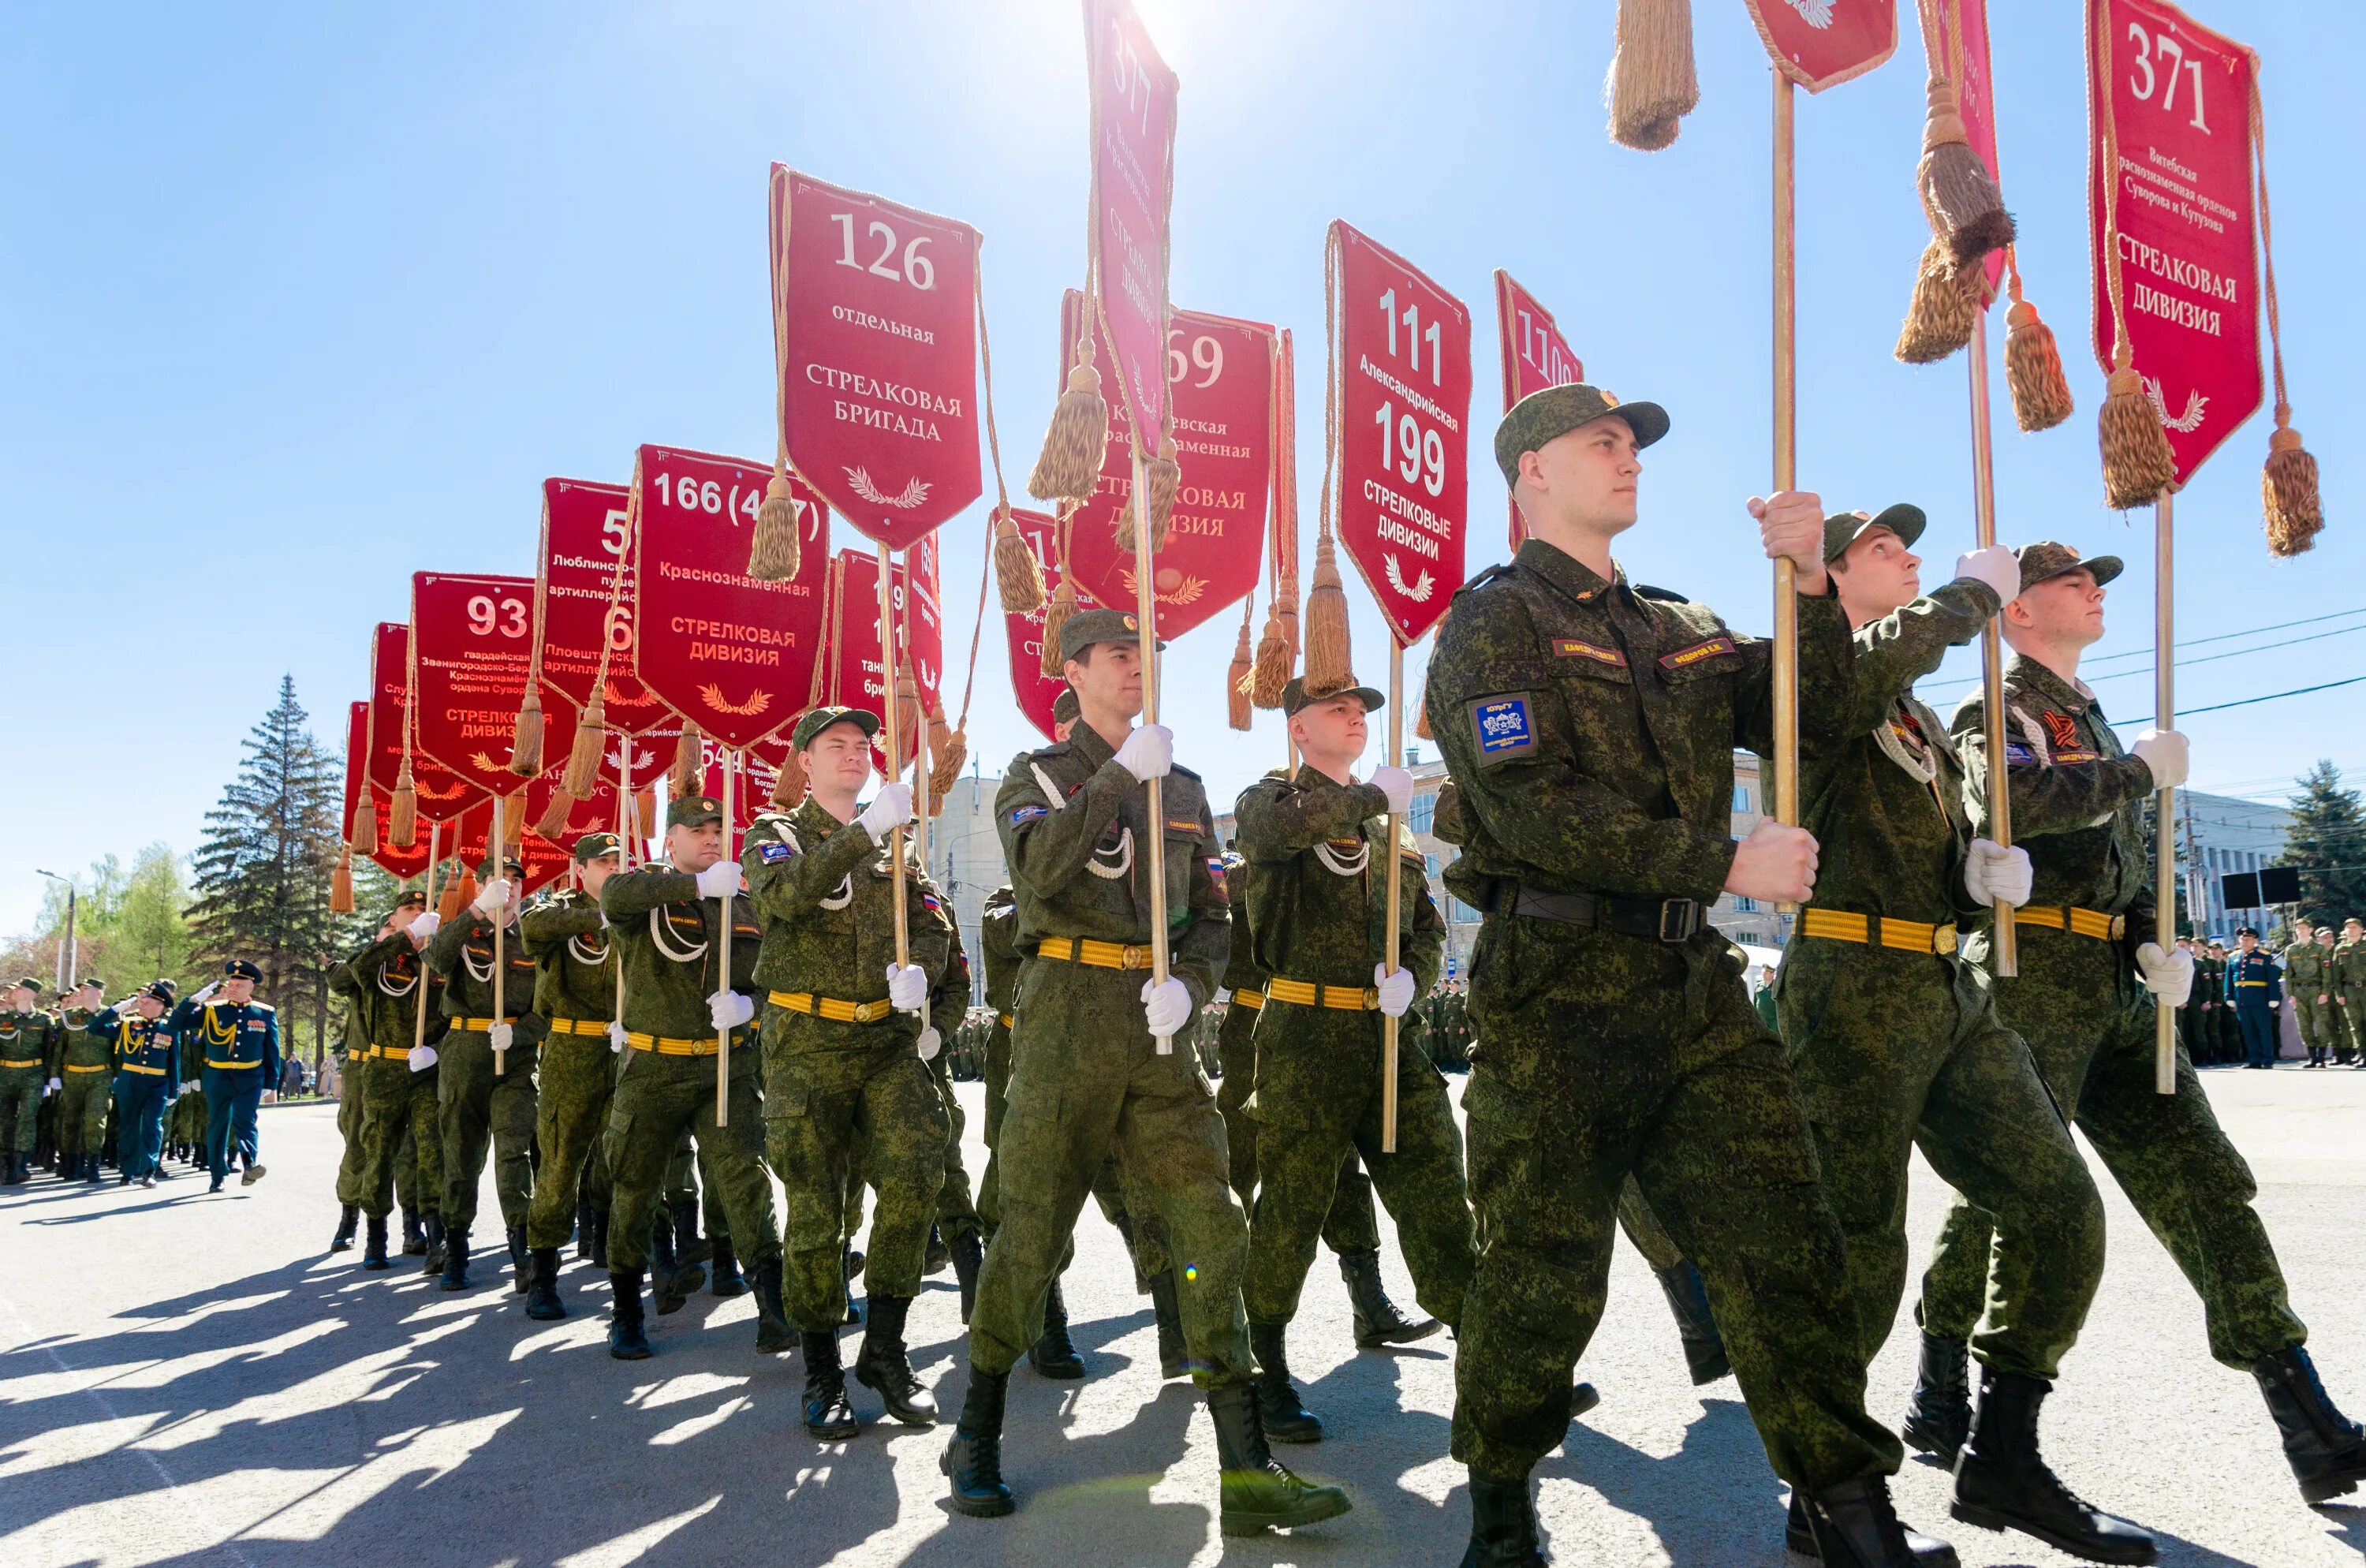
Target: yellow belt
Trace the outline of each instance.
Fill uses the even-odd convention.
[[[2239,987],[2266,987],[2270,982],[2262,981],[2238,981],[2235,983]]]
[[[1801,912],[1797,929],[1800,935],[1926,953],[1952,953],[1957,949],[1957,933],[1954,925],[1938,925],[1840,910],[1810,908]]]
[[[549,1033],[586,1036],[604,1036],[609,1026],[605,1021],[553,1018],[547,1021]]]
[[[817,1016],[829,1021],[869,1024],[884,1019],[894,1011],[891,1001],[881,999],[860,1003],[803,992],[776,991],[768,991],[768,999],[773,1004],[787,1010]]]
[[[258,1070],[263,1065],[260,1061],[249,1062],[229,1062],[208,1058],[203,1062],[206,1067],[217,1070],[231,1071]]]
[[[627,1032],[626,1041],[635,1050],[654,1052],[664,1055],[698,1056],[716,1055],[719,1049],[718,1042],[713,1035],[690,1040],[655,1036],[641,1032]]]
[[[2013,912],[2016,925],[2061,930],[2097,940],[2115,941],[2124,937],[2125,917],[2077,907],[2033,907],[2017,908]]]
[[[1041,956],[1098,967],[1122,970],[1147,969],[1153,967],[1153,952],[1149,945],[1123,944],[1087,938],[1053,937],[1042,940],[1038,950]]]
[[[452,1020],[450,1026],[453,1030],[488,1032],[495,1023],[502,1021],[488,1019],[475,1019],[463,1018]]]
[[[1007,1029],[1012,1027],[1014,1023],[1013,1015],[1007,1012],[997,1014],[1001,1026]]]
[[[152,1076],[164,1076],[166,1070],[162,1067],[147,1066],[127,1063],[121,1066],[120,1071]]]
[[[109,1065],[106,1064],[81,1066],[68,1064],[63,1067],[64,1072],[71,1074],[79,1073],[83,1074],[109,1071]]]
[[[411,1047],[390,1047],[383,1045],[373,1045],[364,1059],[382,1059],[397,1061],[406,1061],[411,1053]]]
[[[0,1067],[16,1067],[39,1066],[42,1065],[41,1058],[30,1058],[28,1059],[0,1059]]]
[[[1232,1002],[1253,1010],[1261,1009],[1266,999],[1265,994],[1257,989],[1242,987],[1232,990]]]
[[[1377,988],[1321,985],[1276,977],[1268,980],[1265,988],[1265,998],[1301,1006],[1319,1006],[1330,1010],[1358,1011],[1377,1010],[1379,1003]]]

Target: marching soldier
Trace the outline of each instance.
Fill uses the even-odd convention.
[[[1952,581],[1923,596],[1914,545],[1926,523],[1921,509],[1904,504],[1828,518],[1822,552],[1854,636],[1855,692],[1842,739],[1803,749],[1804,823],[1819,843],[1818,882],[1777,974],[1782,1028],[1847,1250],[1845,1281],[1867,1360],[1878,1353],[1895,1320],[1908,1269],[1905,1222],[1910,1150],[1919,1147],[1942,1179],[2000,1221],[1985,1328],[1972,1346],[1982,1366],[1977,1425],[1908,1420],[1906,1440],[1955,1463],[1955,1517],[1992,1529],[2017,1529],[2090,1561],[2152,1562],[2150,1535],[2090,1506],[2055,1480],[2039,1453],[2038,1412],[2101,1281],[2105,1232],[2101,1199],[2023,1043],[1997,1019],[1980,940],[1958,953],[1956,923],[2000,901],[2023,906],[2031,896],[2030,855],[1976,834],[1965,811],[1962,765],[1939,717],[1911,694],[1949,649],[1970,641],[2021,583],[2012,553],[1994,546],[1960,557]],[[1932,1402],[1953,1418],[1965,1400],[1966,1344],[1925,1333],[1920,1351],[1923,1382],[1955,1396]],[[1795,1503],[1787,1544],[1803,1554],[1814,1547]]]
[[[108,1043],[114,1070],[112,1090],[118,1123],[118,1185],[135,1182],[152,1189],[163,1174],[161,1166],[163,1113],[173,1077],[174,1042],[161,1022],[175,1002],[175,987],[169,979],[158,979],[121,1004],[102,1010],[88,1025],[91,1034]]]
[[[785,1189],[783,1306],[800,1337],[806,1371],[803,1414],[808,1431],[828,1441],[852,1437],[860,1428],[845,1391],[836,1334],[847,1311],[842,1232],[847,1201],[869,1176],[879,1195],[866,1259],[866,1331],[853,1373],[906,1426],[934,1425],[937,1405],[907,1360],[904,1333],[943,1177],[949,1123],[928,1061],[941,1051],[941,1034],[918,1015],[950,966],[949,918],[925,869],[905,851],[907,964],[896,963],[896,866],[884,849],[911,815],[910,787],[890,779],[862,807],[879,719],[863,710],[824,706],[804,716],[791,733],[810,792],[794,810],[761,814],[746,834],[740,864],[765,934],[755,978],[767,1001],[762,1031],[770,1158]]]
[[[524,865],[513,856],[490,854],[478,870],[482,882],[476,899],[454,922],[439,928],[424,952],[429,969],[445,981],[442,1006],[449,1024],[438,1050],[445,1258],[440,1289],[450,1292],[467,1289],[469,1240],[488,1153],[493,1157],[498,1199],[518,1293],[526,1290],[525,1223],[533,1190],[532,1147],[535,1112],[535,1048],[544,1030],[533,1008],[538,969],[516,926]],[[498,1011],[494,982],[497,926],[504,971]],[[506,1053],[505,1073],[495,1074],[495,1052]]]
[[[1472,957],[1477,1046],[1464,1103],[1481,1251],[1459,1330],[1452,1451],[1471,1472],[1471,1564],[1540,1562],[1528,1472],[1566,1435],[1573,1366],[1601,1316],[1615,1210],[1628,1172],[1699,1269],[1773,1469],[1798,1493],[1814,1544],[1826,1563],[1903,1568],[1915,1558],[1886,1489],[1902,1450],[1863,1410],[1865,1364],[1853,1309],[1832,1283],[1845,1276],[1842,1235],[1820,1190],[1815,1151],[1780,1044],[1756,1018],[1737,953],[1705,918],[1719,893],[1803,903],[1815,884],[1816,844],[1809,833],[1768,819],[1738,844],[1729,835],[1733,749],[1772,750],[1772,647],[1735,636],[1706,607],[1626,581],[1610,546],[1636,519],[1639,451],[1666,433],[1664,412],[1572,383],[1523,398],[1498,426],[1495,456],[1531,532],[1514,559],[1459,591],[1429,666],[1425,704],[1459,795],[1463,852],[1446,875],[1454,895],[1486,913]],[[1802,745],[1842,742],[1854,683],[1849,630],[1821,558],[1822,509],[1812,493],[1787,492],[1751,504],[1767,556],[1796,564]]]
[[[1161,726],[1132,727],[1143,705],[1139,632],[1132,616],[1098,609],[1071,615],[1059,633],[1065,673],[1081,714],[1067,740],[1013,760],[994,807],[1019,906],[1016,949],[1029,959],[1015,1012],[1013,1067],[1000,1143],[1002,1223],[987,1250],[970,1331],[970,1378],[958,1426],[942,1461],[955,1511],[986,1517],[1008,1514],[1015,1505],[999,1470],[1003,1408],[1009,1371],[1034,1342],[1042,1307],[1096,1171],[1109,1151],[1155,1193],[1176,1258],[1191,1260],[1178,1292],[1188,1351],[1214,1419],[1221,1474],[1222,1527],[1228,1535],[1306,1525],[1348,1510],[1343,1491],[1305,1484],[1271,1458],[1259,1419],[1240,1293],[1246,1224],[1229,1186],[1222,1127],[1190,1038],[1201,1004],[1211,995],[1228,947],[1228,915],[1210,811],[1198,776],[1172,766],[1172,736]],[[1169,977],[1154,981],[1144,840],[1153,832],[1164,839]],[[1161,819],[1150,819],[1144,783],[1164,778]]]
[[[2336,1019],[2331,996],[2331,931],[2324,931],[2325,942],[2320,946],[2316,926],[2304,918],[2293,921],[2293,940],[2282,953],[2286,992],[2292,1002],[2300,1041],[2307,1055],[2306,1068],[2324,1066]]]
[[[2234,997],[2231,986],[2231,954],[2223,941],[2213,939],[2208,947],[2214,972],[2214,988],[2211,1024],[2214,1060],[2229,1065],[2244,1058],[2244,1048],[2234,1012]]]
[[[704,1276],[676,1265],[668,1234],[657,1237],[653,1225],[670,1158],[685,1126],[696,1139],[756,1288],[759,1354],[791,1348],[795,1336],[783,1316],[780,1234],[762,1158],[765,1107],[759,1079],[762,1065],[749,1032],[760,929],[744,905],[734,904],[729,931],[724,931],[721,897],[742,884],[740,864],[723,859],[722,807],[713,797],[688,795],[669,803],[664,859],[607,876],[599,897],[619,959],[625,1036],[604,1138],[612,1187],[608,1258],[614,1305],[608,1342],[613,1358],[634,1360],[650,1356],[640,1294],[644,1269],[651,1269],[652,1297],[660,1315],[675,1312]],[[718,1034],[731,1036],[727,1126],[715,1122]],[[729,988],[723,987],[721,941],[729,946]]]
[[[1445,926],[1429,897],[1424,863],[1408,837],[1391,842],[1389,817],[1408,811],[1413,780],[1404,769],[1383,764],[1361,785],[1350,771],[1368,745],[1368,715],[1385,699],[1361,685],[1310,694],[1295,678],[1285,686],[1281,706],[1302,763],[1293,776],[1268,775],[1239,796],[1234,819],[1246,867],[1233,907],[1242,908],[1265,1001],[1256,1013],[1254,1091],[1245,1110],[1263,1134],[1256,1144],[1256,1186],[1242,1291],[1258,1374],[1255,1388],[1266,1435],[1282,1441],[1319,1440],[1323,1427],[1290,1384],[1284,1343],[1322,1228],[1335,1209],[1344,1156],[1359,1155],[1397,1224],[1420,1304],[1433,1315],[1424,1333],[1459,1321],[1473,1261],[1470,1214],[1464,1192],[1461,1146],[1443,1078],[1423,1051],[1420,1029],[1405,1025],[1398,1040],[1396,1150],[1385,1153],[1381,1138],[1381,1016],[1405,1020],[1414,998],[1436,978]],[[1400,876],[1398,967],[1385,960],[1391,871]]]
[[[363,1269],[389,1269],[387,1223],[394,1200],[402,1150],[411,1147],[416,1173],[412,1180],[424,1226],[418,1251],[424,1255],[423,1274],[439,1274],[444,1267],[444,1233],[440,1206],[442,1152],[437,1100],[436,1047],[446,1028],[437,992],[441,981],[426,968],[422,953],[441,922],[415,889],[400,895],[374,939],[331,972],[329,987],[352,1008],[358,1051],[349,1053],[362,1093],[360,1134],[364,1159],[356,1188],[366,1222]],[[423,1029],[418,1015],[423,1004],[428,1014]],[[413,1255],[407,1233],[403,1252]]]
[[[113,1073],[114,1032],[111,1028],[101,1033],[92,1028],[106,1004],[103,983],[96,977],[84,976],[60,1014],[57,1128],[62,1179],[100,1183],[100,1160]]]
[[[2310,1066],[2327,1068],[2332,1066],[2331,1053],[2346,1043],[2346,1027],[2337,997],[2333,994],[2337,987],[2335,962],[2338,950],[2334,930],[2329,924],[2317,926],[2315,932],[2315,955],[2324,972],[2315,1004],[2318,1012],[2317,1039],[2311,1046]]]
[[[2189,1062],[2177,1062],[2172,1094],[2155,1090],[2155,1007],[2182,1001],[2191,976],[2179,957],[2144,938],[2154,924],[2143,807],[2157,790],[2183,782],[2188,743],[2177,731],[2144,731],[2127,756],[2079,668],[2083,650],[2102,636],[2104,587],[2121,565],[2110,557],[2085,562],[2069,547],[2045,542],[2020,550],[2020,594],[2005,607],[2001,626],[2015,653],[2004,674],[2009,725],[2005,758],[2014,834],[2034,862],[2034,903],[2015,911],[2022,933],[2018,978],[1998,984],[1999,1012],[2027,1042],[2056,1105],[2078,1127],[2201,1296],[2214,1358],[2251,1372],[2261,1388],[2304,1499],[2313,1504],[2351,1491],[2366,1474],[2366,1432],[2334,1407],[2305,1350],[2306,1327],[2289,1306],[2281,1268],[2252,1201],[2257,1190],[2249,1168],[2223,1133]],[[1959,1199],[1947,1217],[1923,1287],[1921,1319],[1927,1334],[1966,1338],[1980,1313],[1993,1269],[1988,1215]],[[1955,736],[1969,764],[1963,795],[1976,830],[1987,823],[1987,773],[1983,704],[1976,694],[1955,715]],[[2245,931],[2235,979],[2237,997],[2272,996],[2272,962]]]
[[[343,1036],[333,1050],[339,1066],[337,1126],[342,1142],[342,1152],[334,1184],[341,1215],[329,1249],[332,1253],[349,1249],[358,1233],[364,1195],[363,1181],[366,1162],[361,1135],[366,1091],[365,1083],[368,1044],[358,1006],[346,1006]]]
[[[37,1007],[40,982],[28,976],[16,981],[7,990],[7,1011],[0,1014],[0,1185],[22,1185],[29,1179],[30,1160],[37,1142],[39,1106],[51,1092],[51,1061],[56,1050],[52,1020]]]
[[[587,1168],[610,1110],[615,1047],[624,1031],[614,1021],[617,965],[598,900],[606,881],[621,866],[622,840],[614,833],[594,831],[576,840],[571,858],[575,885],[540,898],[524,911],[519,922],[520,942],[537,968],[532,1010],[546,1022],[546,1037],[540,1050],[535,1142],[541,1155],[526,1224],[531,1274],[525,1314],[537,1321],[563,1318],[567,1312],[558,1291],[558,1250],[567,1244],[571,1224],[580,1215],[588,1235],[605,1230],[610,1212],[604,1169],[587,1186]],[[589,1211],[576,1207],[580,1194]]]
[[[221,976],[175,1006],[167,1026],[181,1047],[184,1077],[202,1083],[207,1109],[205,1145],[211,1179],[208,1192],[220,1192],[235,1154],[242,1167],[242,1185],[249,1187],[267,1174],[259,1158],[258,1106],[275,1098],[281,1064],[276,1010],[253,997],[262,971],[243,958],[226,961]]]
[[[2334,1039],[2337,1060],[2343,1066],[2366,1066],[2366,924],[2354,916],[2345,919],[2333,963],[2336,1000],[2342,1027]]]
[[[2278,1016],[2283,997],[2282,971],[2272,953],[2259,945],[2257,929],[2247,926],[2237,929],[2237,952],[2229,963],[2226,982],[2236,1020],[2241,1033],[2247,1069],[2271,1070],[2280,1055],[2281,1039]]]

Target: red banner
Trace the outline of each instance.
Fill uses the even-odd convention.
[[[621,832],[618,790],[603,774],[589,798],[574,799],[567,820],[558,832],[548,836],[552,842],[569,849],[578,839],[590,832]],[[522,819],[529,823],[538,823],[551,806],[564,771],[555,767],[527,782]]]
[[[738,765],[734,772],[732,796],[732,818],[735,832],[744,832],[760,813],[773,808],[770,798],[777,781],[780,766],[790,750],[786,734],[772,736],[737,753]],[[723,795],[726,750],[710,739],[702,740],[701,791],[719,801]]]
[[[795,470],[862,534],[901,550],[958,513],[982,492],[976,341],[978,231],[965,223],[828,184],[774,164],[771,182],[772,260],[783,439]]]
[[[646,445],[637,454],[634,483],[636,671],[651,692],[709,735],[741,747],[769,734],[806,705],[820,649],[828,573],[828,528],[819,526],[801,553],[800,570],[787,582],[760,581],[746,575],[749,533],[772,470],[768,464]],[[798,500],[818,507],[821,502],[792,475]]]
[[[2124,298],[2124,316],[2136,369],[2164,422],[2180,487],[2262,402],[2251,176],[2250,104],[2257,57],[2247,47],[2200,27],[2162,0],[2088,0],[2089,88],[2091,142],[2090,186],[2096,354],[2107,374],[2115,362],[2106,244],[2116,244]],[[2106,112],[2117,143],[2116,235],[2108,235]],[[2098,14],[2108,37],[2112,91],[2105,100]]]
[[[1176,310],[1170,316],[1168,366],[1180,480],[1166,541],[1155,555],[1156,631],[1172,639],[1200,626],[1255,589],[1262,570],[1270,484],[1271,412],[1275,334],[1268,325]],[[1137,604],[1132,555],[1117,538],[1132,473],[1131,423],[1121,400],[1110,400],[1110,434],[1096,491],[1074,513],[1070,549],[1079,593],[1094,603],[1132,612]],[[1070,289],[1062,301],[1063,378],[1086,327],[1084,296]]]
[[[672,717],[670,709],[643,685],[635,671],[630,500],[629,488],[562,479],[545,479],[535,601],[545,704],[554,692],[576,710],[587,705],[599,675],[603,645],[609,649],[604,699],[604,720],[611,732],[635,733]],[[816,507],[809,515],[817,533],[824,514]],[[615,581],[620,570],[625,580],[620,591]]]
[[[374,635],[372,662],[373,705],[369,777],[374,785],[389,795],[398,784],[404,753],[404,731],[411,705],[409,693],[410,626],[401,623],[379,623]],[[411,762],[419,820],[423,823],[451,820],[482,796],[482,793],[420,750],[414,735]]]
[[[1581,382],[1584,377],[1582,361],[1568,343],[1550,311],[1500,267],[1494,272],[1504,408],[1506,412],[1522,398],[1554,386]],[[1515,502],[1510,505],[1509,546],[1515,553],[1526,536],[1525,522]]]
[[[1092,228],[1099,311],[1121,392],[1109,400],[1126,403],[1146,432],[1163,428],[1166,409],[1168,246],[1178,80],[1164,62],[1129,0],[1084,0],[1093,130]]]
[[[1330,375],[1335,420],[1338,540],[1356,563],[1399,641],[1411,645],[1442,618],[1464,577],[1468,487],[1468,419],[1471,397],[1470,321],[1468,308],[1403,258],[1336,220],[1327,234],[1328,264],[1335,272]]]
[[[340,822],[340,838],[349,844],[353,840],[356,809],[366,795],[368,761],[368,728],[370,705],[367,702],[350,703]]]
[[[1932,0],[1936,17],[1953,43],[1946,54],[1939,54],[1943,39],[1925,35],[1926,58],[1933,73],[1946,73],[1954,83],[1969,145],[1992,176],[2000,182],[1986,0]],[[1999,249],[1986,257],[1987,302],[1992,302],[2000,290],[2005,254]]]
[[[828,702],[884,716],[884,657],[878,633],[878,581],[876,556],[871,552],[851,549],[841,552],[836,566]],[[913,662],[924,704],[935,692],[942,662],[942,619],[925,581],[918,592],[909,591],[908,563],[897,562],[893,569],[893,602],[900,627],[899,636]]]
[[[533,581],[522,577],[421,572],[412,577],[412,629],[416,643],[413,663],[418,705],[414,746],[478,788],[504,797],[524,790],[525,780],[509,770],[515,720],[531,672]],[[553,708],[546,713],[546,754],[563,759],[572,742],[572,708]]]
[[[1751,16],[1777,70],[1813,94],[1859,76],[1883,64],[1895,51],[1898,36],[1895,0],[1747,0]]]
[[[1014,695],[1020,709],[1049,742],[1053,737],[1053,705],[1066,682],[1058,677],[1044,677],[1041,672],[1044,608],[1040,607],[1031,615],[1004,611],[1008,654]],[[1059,586],[1054,518],[1040,512],[1014,508],[1011,515],[1022,537],[1042,564],[1047,596]]]
[[[474,805],[434,828],[425,819],[425,801],[421,802],[422,820],[414,844],[406,849],[393,846],[390,836],[390,805],[389,794],[372,785],[371,805],[377,825],[379,849],[369,858],[399,880],[409,881],[419,877],[427,868],[432,839],[445,856],[466,855],[472,869],[481,858],[490,829],[490,802],[479,792],[461,786]]]

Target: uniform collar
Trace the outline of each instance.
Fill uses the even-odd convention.
[[[2093,690],[2084,681],[2074,678],[2067,681],[2048,666],[2015,652],[2009,661],[2006,675],[2008,682],[2032,692],[2046,705],[2076,716],[2093,708],[2100,715],[2101,705]]]
[[[1336,789],[1356,787],[1352,784],[1343,785],[1335,781],[1328,775],[1302,761],[1292,781],[1301,789]]]
[[[811,795],[807,795],[791,815],[791,820],[799,827],[817,832],[826,837],[847,824],[843,824]]]
[[[1106,764],[1114,758],[1115,750],[1093,728],[1080,718],[1071,729],[1068,744],[1097,768]]]
[[[1515,558],[1518,566],[1538,575],[1580,603],[1592,603],[1614,586],[1623,590],[1628,587],[1623,569],[1614,561],[1614,577],[1606,580],[1566,552],[1532,536],[1522,543]]]

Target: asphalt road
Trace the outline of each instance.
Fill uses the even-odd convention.
[[[558,1325],[529,1323],[499,1267],[466,1295],[443,1295],[411,1271],[363,1275],[356,1251],[329,1256],[337,1139],[331,1107],[265,1111],[266,1180],[211,1198],[186,1174],[155,1190],[63,1189],[47,1179],[0,1195],[0,1564],[492,1565],[750,1564],[1454,1563],[1469,1526],[1460,1470],[1446,1458],[1452,1343],[1442,1336],[1391,1356],[1355,1352],[1336,1270],[1319,1258],[1290,1348],[1330,1439],[1286,1457],[1351,1489],[1354,1513],[1296,1537],[1227,1542],[1216,1533],[1213,1432],[1189,1386],[1157,1382],[1154,1327],[1114,1234],[1088,1206],[1067,1292],[1093,1376],[1080,1385],[1013,1376],[1006,1461],[1021,1509],[1002,1522],[952,1517],[936,1466],[945,1434],[874,1426],[845,1445],[817,1445],[797,1423],[798,1361],[756,1358],[750,1302],[708,1299],[652,1325],[655,1359],[625,1365],[604,1355],[603,1280],[570,1260],[561,1282],[573,1315]],[[2251,1380],[2207,1359],[2198,1306],[2166,1255],[2106,1180],[2112,1243],[2104,1290],[2046,1416],[2049,1455],[2073,1487],[2155,1529],[2169,1564],[2356,1565],[2366,1553],[2366,1508],[2303,1506]],[[1606,1396],[1540,1470],[1540,1502],[1555,1560],[1566,1564],[1797,1565],[1780,1547],[1781,1495],[1731,1381],[1696,1392],[1685,1380],[1669,1314],[1645,1268],[1622,1247],[1607,1316],[1583,1366]],[[2285,1069],[2204,1075],[2222,1118],[2255,1166],[2266,1214],[2327,1382],[2354,1416],[2366,1404],[2366,1074]],[[2068,1563],[2047,1548],[1947,1521],[1944,1473],[1910,1461],[1897,1487],[1906,1517],[1955,1540],[1966,1565]],[[962,1336],[950,1271],[913,1309],[914,1362],[957,1404]],[[1894,1420],[1912,1378],[1913,1328],[1903,1318],[1872,1375],[1873,1409]],[[1942,1189],[1920,1170],[1911,1226],[1919,1247],[1936,1229]],[[1411,1297],[1391,1243],[1387,1269],[1400,1301]]]

